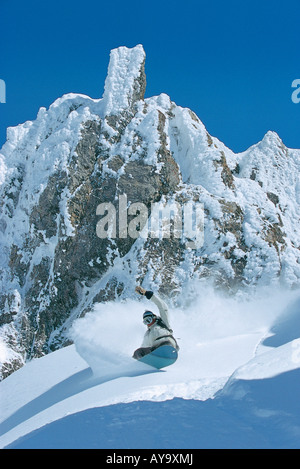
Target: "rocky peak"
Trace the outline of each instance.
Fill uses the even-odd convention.
[[[259,144],[261,147],[266,146],[272,147],[277,146],[284,147],[284,145],[281,139],[278,134],[274,131],[268,131],[264,136],[262,140]]]
[[[102,102],[104,116],[117,115],[128,109],[132,109],[136,102],[144,98],[146,86],[145,63],[145,53],[142,45],[138,45],[131,49],[124,47],[120,47],[111,51],[107,77],[105,81],[105,89]]]

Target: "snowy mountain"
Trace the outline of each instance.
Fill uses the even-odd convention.
[[[94,448],[117,449],[116,456],[122,455],[122,449],[135,449],[129,454],[148,458],[148,453],[138,453],[137,448],[175,450],[171,454],[181,454],[180,449],[187,449],[195,464],[197,455],[192,450],[199,448],[300,448],[300,406],[299,395],[300,373],[300,301],[299,292],[287,293],[268,289],[268,295],[252,301],[218,296],[212,289],[199,289],[199,300],[186,310],[171,309],[171,321],[180,337],[179,358],[175,364],[161,371],[155,370],[132,359],[131,354],[144,334],[140,319],[144,301],[113,302],[95,305],[94,311],[75,321],[71,333],[74,344],[31,361],[0,383],[0,448]],[[114,452],[105,451],[104,457],[112,457]]]
[[[203,124],[192,111],[178,106],[165,94],[145,99],[145,54],[142,45],[130,49],[121,47],[112,51],[102,99],[93,99],[83,95],[68,94],[56,100],[48,110],[41,108],[35,120],[7,130],[7,141],[0,151],[0,180],[1,202],[0,227],[0,310],[0,359],[3,378],[32,358],[41,356],[71,343],[70,330],[75,319],[83,316],[99,303],[133,298],[135,285],[140,284],[156,290],[174,307],[187,307],[198,295],[201,282],[233,295],[253,295],[257,288],[270,285],[289,289],[299,287],[300,275],[300,150],[287,149],[276,133],[268,132],[262,141],[240,154],[235,154],[216,138],[209,135]],[[178,214],[172,218],[164,217],[165,209]],[[181,222],[184,214],[184,228],[177,221]]]

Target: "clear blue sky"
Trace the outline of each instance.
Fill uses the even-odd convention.
[[[275,130],[289,147],[300,148],[300,105],[291,101],[293,79],[300,79],[300,49],[299,0],[183,0],[150,0],[105,1],[101,0],[54,0],[46,2],[39,0],[0,0],[0,41],[1,45],[0,78],[6,82],[6,103],[0,103],[0,147],[4,143],[6,128],[35,118],[40,107],[48,107],[57,98],[68,92],[82,93],[95,98],[102,97],[110,50],[121,45],[131,47],[142,43],[146,53],[147,97],[165,92],[178,105],[191,108],[204,123],[208,131],[236,152],[244,150],[261,139],[268,130]]]

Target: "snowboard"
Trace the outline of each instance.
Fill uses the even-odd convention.
[[[170,345],[162,345],[151,352],[138,359],[138,361],[145,363],[155,368],[160,369],[171,365],[175,363],[178,357],[178,353],[176,349]]]

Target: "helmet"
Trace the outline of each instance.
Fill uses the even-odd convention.
[[[148,324],[147,325],[151,324],[156,317],[154,313],[148,310],[146,310],[143,315],[143,320],[144,324]]]

